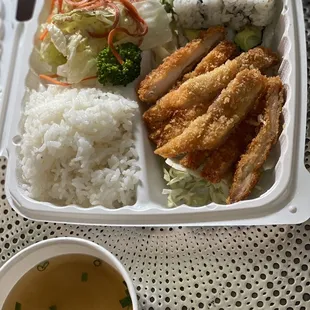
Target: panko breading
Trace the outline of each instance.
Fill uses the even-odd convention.
[[[156,130],[150,134],[150,139],[159,147],[163,145],[173,138],[181,134],[184,130],[190,123],[193,120],[206,112],[211,103],[211,102],[200,104],[188,109],[177,110],[173,115],[170,121],[166,125],[161,128]],[[178,87],[187,80],[197,76],[211,71],[223,64],[236,52],[236,45],[231,42],[224,41],[220,43],[199,63],[194,71],[189,73],[184,76],[182,81],[178,83]]]
[[[147,103],[153,103],[167,93],[177,81],[182,77],[184,73],[188,72],[218,43],[224,39],[225,35],[225,28],[221,26],[212,27],[207,30],[201,39],[197,39],[190,42],[184,47],[181,48],[166,58],[164,60],[162,64],[151,72],[140,84],[138,91],[138,95],[140,100]]]
[[[261,171],[261,168],[267,157],[272,147],[278,141],[280,122],[280,117],[284,100],[284,90],[283,85],[279,77],[273,77],[268,79],[268,87],[266,99],[266,108],[264,116],[264,123],[256,137],[251,142],[246,152],[241,158],[238,164],[235,172],[232,186],[230,190],[230,194],[227,200],[228,204],[237,202],[247,197],[258,182]]]
[[[181,134],[188,126],[193,120],[202,115],[206,113],[210,105],[208,104],[199,104],[189,109],[179,110],[176,111],[167,125],[165,125],[156,140],[152,140],[156,143],[157,147],[163,146],[165,144],[170,140]]]
[[[182,80],[178,84],[179,86],[183,83],[189,79],[211,71],[225,63],[228,60],[235,54],[236,54],[237,48],[235,44],[229,41],[222,41],[205,56],[192,72],[185,74]]]
[[[212,183],[216,183],[220,182],[236,163],[244,151],[255,135],[255,130],[257,127],[252,124],[247,123],[244,120],[221,146],[217,149],[211,152],[205,161],[204,166],[201,172],[201,176],[205,178]]]
[[[197,104],[207,103],[215,99],[224,88],[236,77],[237,73],[247,68],[255,68],[260,70],[264,70],[278,63],[278,56],[269,49],[259,47],[242,54],[233,60],[229,60],[223,65],[209,72],[188,80],[184,83],[176,90],[170,92],[163,97],[153,106],[144,113],[143,117],[145,122],[150,130],[155,130],[161,127],[167,119],[171,118],[171,117],[176,110],[189,108]]]
[[[143,118],[146,124],[150,130],[154,130],[162,126],[166,120],[171,118],[174,112],[179,109],[191,108],[196,105],[204,103],[209,104],[211,103],[224,87],[225,88],[231,80],[235,77],[238,72],[239,67],[237,62],[233,60],[234,61],[227,61],[225,65],[217,68],[210,72],[188,80],[184,83],[176,90],[170,92],[159,100],[156,104],[150,108],[144,113]]]
[[[216,148],[221,145],[237,124],[239,124],[249,111],[264,88],[266,78],[256,69],[250,70],[246,69],[238,73],[236,77],[212,104],[207,113],[197,118],[186,128],[182,134],[171,140],[163,146],[155,150],[155,153],[165,158],[175,157],[190,151],[203,150],[211,150]]]
[[[201,172],[201,176],[213,183],[217,183],[221,181],[233,167],[236,164],[240,157],[245,151],[248,144],[250,143],[257,133],[260,124],[258,121],[258,117],[263,113],[266,106],[266,92],[263,92],[260,97],[256,100],[257,102],[246,118],[242,121],[222,145],[217,149],[211,152],[205,161],[204,166]]]

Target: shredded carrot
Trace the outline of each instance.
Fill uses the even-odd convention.
[[[62,9],[63,4],[63,0],[58,0],[58,13],[62,13],[63,12]]]
[[[74,1],[69,0],[65,0],[66,3],[72,6],[77,6],[88,3],[90,1],[86,0]]]
[[[50,12],[49,16],[50,15],[53,13],[55,6],[56,0],[52,0],[51,5]]]
[[[48,33],[48,31],[46,28],[41,34],[39,37],[39,40],[43,41]]]
[[[115,35],[117,32],[121,32],[125,33],[130,36],[137,37],[142,37],[147,33],[148,29],[148,27],[145,21],[139,14],[137,10],[132,4],[130,1],[126,0],[119,0],[124,6],[128,11],[128,12],[131,16],[137,23],[137,28],[139,29],[138,33],[132,34],[134,33],[130,33],[127,29],[120,27],[112,29],[108,37],[108,45],[110,48],[113,54],[116,58],[120,64],[123,64],[123,61],[113,45],[113,39]],[[139,40],[139,46],[142,42],[142,40]]]
[[[81,81],[83,81],[94,79],[98,77],[96,76],[92,76],[90,77],[85,78]]]
[[[118,27],[120,16],[119,7],[113,2],[116,0],[52,0],[50,15],[47,22],[51,21],[56,1],[58,5],[58,12],[62,12],[62,7],[63,1],[72,6],[73,8],[87,10],[93,10],[100,7],[108,7],[112,8],[115,12],[115,18],[110,30],[102,34],[98,34],[89,32],[89,35],[95,38],[104,38],[108,37],[108,45],[114,55],[120,64],[123,64],[123,61],[121,57],[114,46],[113,41],[114,37],[116,33],[123,32],[129,36],[136,37],[140,37],[139,44],[140,45],[143,39],[142,37],[146,35],[148,31],[148,27],[145,21],[139,14],[137,10],[133,4],[128,0],[118,0],[125,8],[128,12],[128,13],[136,23],[136,33],[131,33],[126,29],[122,27]],[[48,32],[46,28],[40,36],[40,40],[44,40]]]
[[[111,31],[107,31],[107,32],[100,34],[99,34],[92,32],[88,32],[89,35],[94,38],[104,38],[108,37],[108,36],[110,32]]]
[[[119,32],[121,32],[125,33],[129,36],[136,37],[140,37],[141,35],[142,34],[137,34],[131,33],[126,29],[122,27],[119,27],[114,29],[109,33],[108,40],[108,44],[113,54],[116,58],[120,64],[123,64],[123,60],[122,59],[116,50],[113,43],[113,39],[115,35]],[[140,44],[142,43],[140,39]]]
[[[64,86],[71,86],[72,84],[59,81],[56,79],[54,79],[60,76],[56,74],[50,75],[44,75],[42,74],[38,76],[40,77],[40,78],[48,81],[54,84]],[[97,76],[91,76],[89,77],[85,78],[81,81],[85,81],[97,78]]]
[[[119,27],[111,30],[108,37],[108,45],[112,52],[115,57],[120,64],[122,65],[124,62],[114,46],[113,41],[113,39],[116,33],[119,32],[123,32],[127,34],[127,35],[131,35],[127,29],[120,27]]]
[[[120,1],[125,7],[133,18],[139,22],[144,25],[146,25],[146,24],[143,18],[142,19],[134,5],[129,1],[127,0],[120,0]],[[144,34],[143,32],[143,35],[146,34],[147,30],[146,29]]]
[[[53,13],[55,6],[56,0],[52,0],[50,10],[49,15],[47,19],[48,24],[52,19]],[[39,40],[43,41],[47,35],[49,30],[45,29],[44,30],[39,37]],[[62,5],[62,0],[58,0],[58,12],[59,10],[59,9]]]
[[[70,84],[69,83],[65,83],[57,80],[50,76],[41,74],[42,75],[39,75],[40,78],[57,85],[66,86],[70,86]]]
[[[102,6],[105,6],[106,2],[103,0],[94,0],[92,1],[78,6],[79,9],[92,10],[98,8]]]
[[[111,29],[108,31],[102,34],[98,34],[90,32],[88,32],[91,37],[98,38],[104,38],[108,37],[109,34],[112,29],[113,29],[118,25],[120,17],[120,13],[119,9],[116,5],[112,3],[108,3],[107,6],[113,9],[115,13],[115,16],[113,24],[111,25]]]
[[[107,2],[108,4],[108,0],[78,0],[80,1],[65,0],[66,3],[74,7],[74,8],[78,8],[80,9],[82,8],[90,10],[91,9],[97,8],[101,6],[104,6]]]

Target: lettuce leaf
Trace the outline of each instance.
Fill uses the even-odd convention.
[[[65,36],[61,30],[53,24],[47,24],[46,29],[48,30],[50,37],[50,39],[56,48],[63,56],[67,56],[68,55],[67,48],[67,41]]]
[[[102,34],[106,32],[111,26],[113,24],[114,16],[113,12],[112,12],[107,9],[101,9],[94,11],[78,10],[74,10],[68,13],[58,14],[54,15],[52,19],[53,24],[58,28],[65,34],[74,34],[78,31],[85,34],[84,35],[88,35],[88,32],[98,34]]]
[[[153,48],[157,46],[161,46],[168,42],[172,41],[172,32],[170,26],[171,19],[159,1],[153,0],[146,1],[139,1],[133,3],[140,15],[146,22],[148,26],[148,33],[144,37],[143,41],[140,47],[143,50],[148,50]]]
[[[58,66],[62,65],[66,63],[66,57],[60,53],[53,43],[50,40],[49,42],[45,42],[41,44],[40,55],[42,60],[51,66],[52,70],[52,72],[56,72]]]
[[[57,68],[57,75],[65,77],[68,83],[77,83],[86,77],[95,76],[97,71],[96,64],[96,58],[100,50],[103,48],[100,40],[91,40],[84,37],[79,33],[69,36],[69,42],[67,47],[68,53],[67,62]]]

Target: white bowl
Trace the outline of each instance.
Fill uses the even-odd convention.
[[[119,260],[107,250],[100,246],[92,242],[77,238],[67,237],[69,238],[57,238],[44,241],[32,245],[21,251],[4,264],[0,270],[0,308],[1,310],[6,299],[13,288],[22,277],[32,268],[41,262],[60,255],[71,254],[83,254],[97,257],[108,264],[116,270],[126,282],[132,302],[133,310],[139,310],[137,297],[134,286],[126,270]]]

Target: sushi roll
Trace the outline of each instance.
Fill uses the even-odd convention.
[[[174,8],[175,12],[178,16],[179,23],[185,28],[198,29],[205,28],[216,25],[224,24],[236,30],[239,30],[246,25],[249,24],[262,27],[269,25],[272,21],[275,11],[275,0],[193,0],[197,2],[194,4],[192,0],[174,0]]]

